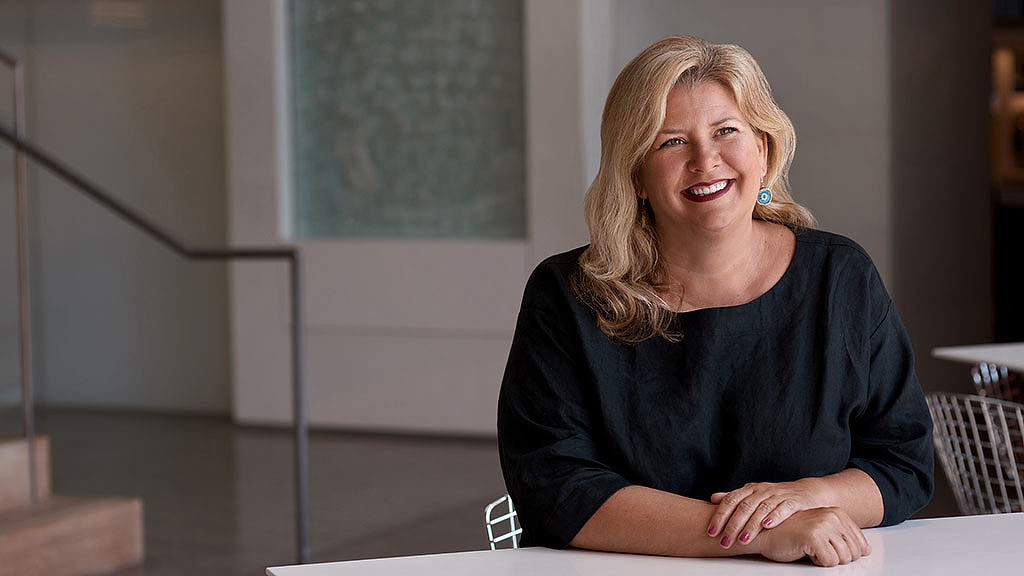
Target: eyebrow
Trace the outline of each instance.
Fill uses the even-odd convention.
[[[729,116],[710,124],[713,127],[732,122],[743,122],[739,119],[733,116]],[[675,134],[685,133],[685,130],[681,128],[663,128],[658,133],[658,135]]]

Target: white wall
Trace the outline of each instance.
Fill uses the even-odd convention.
[[[585,188],[580,103],[581,3],[528,0],[525,5],[526,108],[528,238],[523,241],[302,241],[305,258],[305,328],[310,420],[320,426],[492,434],[497,393],[526,277],[540,258],[587,242],[581,206]],[[287,199],[290,195],[285,20],[283,0],[224,0],[231,238],[234,244],[275,243],[287,240]],[[241,422],[283,423],[290,417],[287,286],[284,267],[273,271],[239,263],[232,271],[232,336],[234,367],[234,416]]]
[[[139,29],[112,27],[90,19],[90,3],[71,0],[32,0],[21,4],[21,19],[4,22],[0,44],[25,56],[28,67],[30,138],[96,183],[190,243],[223,245],[225,236],[220,17],[218,3],[201,0],[154,0],[141,4],[148,9]],[[33,303],[37,400],[43,404],[225,412],[230,405],[226,323],[226,279],[223,265],[187,263],[41,170],[32,171]]]

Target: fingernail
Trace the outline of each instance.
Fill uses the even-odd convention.
[[[763,526],[767,527],[766,528],[771,526],[772,524],[772,519],[768,518],[766,518],[763,522]]]
[[[743,532],[739,538],[739,542],[745,543],[749,540],[750,536],[748,532]]]
[[[721,541],[721,545],[724,547],[728,547],[730,545],[731,541],[729,537],[725,536],[726,537],[723,537]]]
[[[709,536],[713,536],[716,534],[717,530],[716,526],[710,526],[708,530],[708,532]]]

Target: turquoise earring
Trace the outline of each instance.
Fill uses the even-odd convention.
[[[761,189],[758,194],[756,199],[757,203],[763,206],[766,206],[770,204],[772,200],[772,191],[764,185],[764,180],[762,177],[761,185]]]

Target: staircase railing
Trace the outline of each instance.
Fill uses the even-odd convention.
[[[15,148],[14,168],[17,269],[19,325],[19,363],[24,429],[27,446],[28,475],[30,502],[34,503],[38,500],[33,399],[31,349],[31,332],[28,256],[27,217],[27,171],[23,155]],[[20,62],[0,51],[0,61],[11,70],[13,76],[11,97],[14,110],[14,129],[17,137],[24,137],[26,128],[24,82],[24,70]]]
[[[15,187],[17,230],[17,260],[22,400],[29,457],[30,492],[32,501],[36,502],[35,433],[32,387],[31,352],[31,324],[29,299],[27,174],[25,156],[41,165],[77,190],[105,207],[152,238],[189,260],[285,260],[289,263],[292,329],[291,334],[296,527],[298,564],[310,562],[308,475],[308,435],[304,383],[304,359],[302,335],[302,272],[301,253],[297,247],[289,246],[249,248],[197,248],[188,246],[136,211],[104,191],[25,138],[25,111],[23,66],[18,60],[0,51],[0,62],[12,70],[15,114],[15,127],[13,131],[0,124],[0,138],[13,146],[15,153]]]

